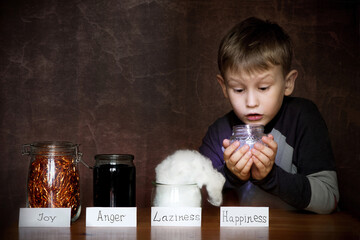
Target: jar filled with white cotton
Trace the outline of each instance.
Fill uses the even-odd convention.
[[[211,160],[194,150],[177,150],[172,154],[165,158],[155,169],[156,175],[156,179],[153,183],[152,198],[152,207],[201,207],[202,201],[202,189],[205,185],[208,195],[208,201],[215,206],[219,206],[222,202],[222,191],[225,180],[224,176],[213,167]]]
[[[167,184],[153,182],[152,199],[152,206],[155,207],[201,207],[202,198],[200,189],[197,184]]]

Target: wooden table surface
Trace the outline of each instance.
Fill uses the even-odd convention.
[[[272,209],[269,210],[270,219],[268,228],[220,228],[220,208],[202,208],[202,227],[151,227],[151,208],[137,208],[138,213],[137,217],[138,221],[137,227],[131,228],[109,228],[85,227],[85,213],[83,212],[80,218],[72,224],[70,228],[18,228],[17,222],[2,232],[4,236],[0,239],[24,239],[28,240],[35,239],[70,239],[74,240],[81,239],[99,239],[103,240],[112,239],[164,239],[168,240],[185,239],[203,239],[207,240],[216,239],[319,239],[360,239],[360,221],[347,213],[339,212],[328,215],[320,215],[301,212]]]

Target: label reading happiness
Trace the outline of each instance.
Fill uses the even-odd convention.
[[[137,223],[137,207],[87,207],[86,210],[86,226],[89,227],[136,227]]]
[[[173,208],[169,207],[151,207],[151,226],[201,226],[201,207],[177,207]]]
[[[269,207],[220,207],[220,226],[223,227],[269,227]]]

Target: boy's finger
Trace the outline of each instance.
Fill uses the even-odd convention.
[[[262,162],[256,157],[254,156],[251,158],[253,162],[256,167],[260,172],[265,170],[265,166],[263,162]]]
[[[240,174],[245,175],[246,175],[251,171],[251,167],[253,163],[251,156],[251,154],[252,153],[248,152],[243,156],[245,157],[241,160],[242,164],[241,164],[242,166],[240,172]]]
[[[249,151],[250,147],[247,145],[242,146],[241,148],[237,147],[235,151],[232,155],[230,159],[235,165],[240,160],[241,160],[247,152],[250,154],[249,156],[251,157],[251,152]],[[249,160],[247,159],[246,159],[244,160]]]
[[[234,157],[235,152],[236,153],[235,151],[238,147],[240,144],[239,142],[235,142],[229,146],[226,149],[225,147],[224,156],[224,161],[228,163],[228,162],[233,165],[237,162],[236,158],[236,154]]]
[[[227,147],[226,148],[224,152],[225,155],[229,156],[240,146],[240,142],[238,141],[236,141],[234,142]],[[225,140],[224,141],[225,143]]]
[[[268,134],[267,137],[273,140],[274,140],[274,136],[272,134]]]
[[[252,158],[251,157],[243,169],[243,171],[246,175],[247,174],[251,171],[251,169],[253,162]]]
[[[268,156],[265,155],[263,151],[265,150],[260,151],[254,148],[251,151],[252,155],[256,158],[257,161],[266,166],[268,161],[269,161],[269,160]],[[270,148],[269,150],[271,151]]]
[[[239,172],[243,171],[243,169],[251,157],[251,153],[249,150],[247,153],[242,156],[240,160],[236,163],[234,167],[235,167],[235,169]]]
[[[262,139],[263,142],[269,146],[267,147],[270,147],[272,149],[277,149],[277,144],[274,140],[271,134],[271,137],[266,137],[265,135]]]
[[[230,145],[230,140],[228,139],[224,139],[223,142],[223,147],[226,148]]]
[[[274,153],[274,151],[270,148],[263,145],[259,143],[256,143],[251,151],[254,156],[256,156],[261,162],[261,159],[265,157],[266,158],[270,158]]]

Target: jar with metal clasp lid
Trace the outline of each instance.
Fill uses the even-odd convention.
[[[262,139],[262,136],[265,136],[264,131],[264,126],[262,125],[237,125],[233,127],[232,136],[230,137],[230,141],[232,144],[235,140],[240,142],[240,144],[239,148],[246,144],[250,146],[250,149],[252,149],[255,143],[258,142],[263,143],[261,139]]]
[[[71,220],[76,221],[80,215],[81,211],[80,184],[80,178],[78,164],[81,160],[82,154],[79,150],[79,145],[64,141],[45,141],[43,142],[37,142],[30,144],[24,144],[22,154],[30,156],[30,162],[27,181],[27,207],[34,208],[71,208]]]

